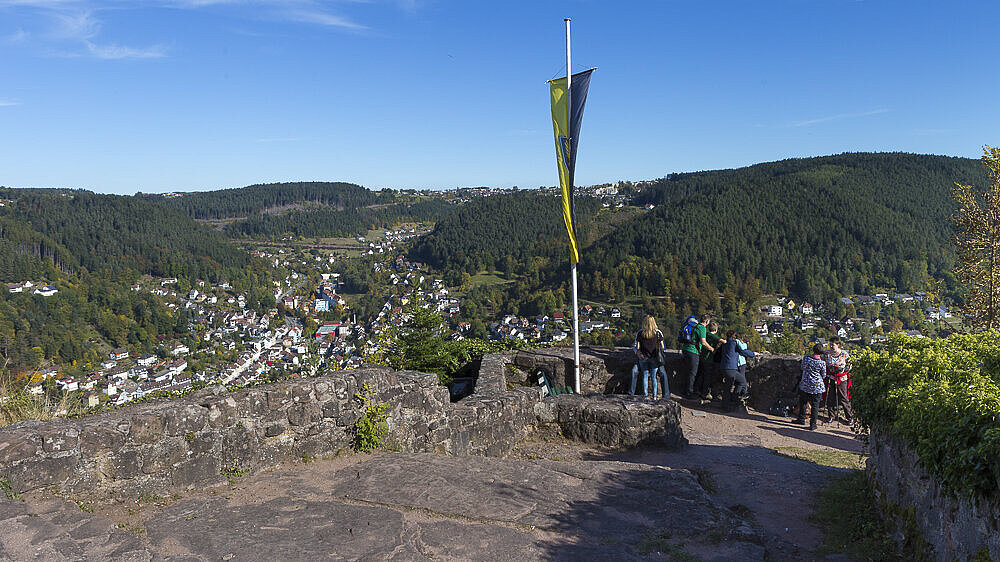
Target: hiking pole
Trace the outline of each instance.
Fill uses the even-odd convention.
[[[834,379],[834,384],[836,392],[834,396],[834,415],[838,429],[840,429],[839,412],[839,373]]]

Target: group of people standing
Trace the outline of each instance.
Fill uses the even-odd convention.
[[[708,400],[721,397],[723,409],[730,411],[741,408],[745,411],[748,396],[747,359],[756,356],[747,346],[747,336],[733,329],[720,336],[718,323],[709,315],[704,315],[699,319],[692,315],[678,333],[678,342],[685,361],[686,373],[684,398]],[[809,429],[816,429],[821,399],[826,396],[828,421],[836,419],[839,409],[843,408],[848,426],[853,424],[853,411],[849,397],[850,377],[850,358],[839,337],[832,337],[829,350],[819,343],[814,346],[811,353],[802,358],[800,378],[795,388],[799,396],[798,416],[793,423],[804,424],[807,410],[811,410]],[[640,330],[636,334],[633,347],[637,360],[633,367],[629,393],[635,396],[640,376],[642,396],[657,398],[658,383],[662,383],[660,399],[669,398],[670,392],[665,363],[666,340],[652,316],[645,316]]]
[[[710,400],[721,395],[724,410],[732,410],[743,407],[748,394],[746,374],[747,359],[755,356],[748,346],[745,334],[733,330],[727,331],[724,337],[719,334],[719,326],[710,315],[704,315],[699,319],[693,316],[688,318],[678,334],[678,342],[685,359],[687,374],[684,398]],[[656,399],[658,379],[663,385],[662,399],[670,395],[663,355],[666,345],[664,335],[657,328],[654,317],[647,316],[636,335],[633,347],[636,355],[636,363],[633,369],[629,394],[636,394],[637,377],[642,376],[642,396],[649,396],[651,379],[651,396]]]
[[[826,395],[828,422],[835,420],[839,409],[843,408],[846,418],[845,422],[849,425],[853,425],[853,411],[849,397],[850,377],[849,353],[843,347],[839,336],[830,339],[830,350],[825,349],[823,345],[817,343],[812,350],[812,354],[803,357],[801,365],[801,374],[796,389],[799,395],[798,415],[793,423],[801,425],[805,424],[806,406],[811,409],[809,430],[816,430],[821,398]]]

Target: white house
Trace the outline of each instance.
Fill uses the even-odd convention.
[[[59,291],[51,285],[46,285],[33,291],[33,294],[40,295],[44,297],[48,297],[54,295]]]
[[[66,377],[64,377],[56,380],[57,384],[61,390],[68,392],[75,391],[79,389],[79,384],[77,380]]]
[[[782,317],[784,308],[779,305],[771,305],[767,307],[767,315],[771,317]]]
[[[807,302],[803,302],[801,306],[801,311],[803,315],[811,315],[814,313],[814,309],[813,305]]]
[[[170,352],[171,355],[176,356],[189,353],[189,348],[185,345],[179,342],[177,342],[171,347]]]

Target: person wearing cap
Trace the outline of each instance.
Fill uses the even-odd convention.
[[[827,371],[827,364],[823,359],[824,347],[818,343],[813,346],[812,355],[804,356],[801,363],[801,373],[797,388],[799,396],[799,415],[792,423],[804,425],[805,408],[808,403],[811,407],[810,422],[809,430],[817,429],[817,421],[821,394],[826,390],[824,381]]]

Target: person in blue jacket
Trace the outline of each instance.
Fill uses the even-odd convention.
[[[746,359],[754,357],[754,352],[750,350],[745,342],[747,338],[744,334],[731,330],[726,334],[726,342],[722,348],[722,357],[721,364],[726,380],[724,387],[723,407],[730,411],[736,408],[738,401],[742,402],[746,398],[748,387],[745,371]],[[735,390],[731,389],[735,384]]]

